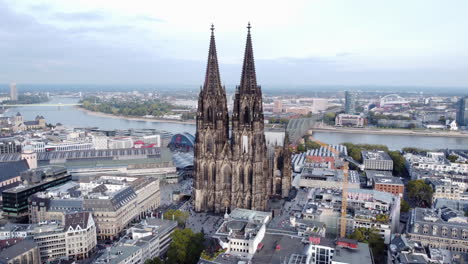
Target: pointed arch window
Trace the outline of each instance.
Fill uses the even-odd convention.
[[[213,109],[210,105],[207,110],[207,121],[214,121],[214,118]]]
[[[242,167],[239,167],[239,180],[241,185],[245,184],[244,183],[244,171]]]
[[[212,183],[215,183],[216,181],[216,167],[213,163],[211,166],[211,179]]]
[[[244,123],[250,123],[250,112],[248,107],[245,107],[244,110]]]
[[[231,169],[227,166],[226,165],[223,169],[223,176],[224,182],[226,185],[230,185],[231,183],[232,178],[231,173]]]

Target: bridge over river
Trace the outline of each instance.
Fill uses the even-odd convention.
[[[5,107],[52,107],[69,106],[76,106],[83,105],[80,103],[55,103],[49,104],[45,103],[42,103],[38,104],[3,104],[0,106]]]
[[[339,112],[343,109],[339,107],[335,107],[325,111],[327,112],[313,114],[312,116],[304,118],[291,119],[288,123],[287,130],[290,140],[295,143],[299,140],[305,135],[307,131],[313,128],[321,125],[325,114],[328,112],[335,112],[335,113]]]

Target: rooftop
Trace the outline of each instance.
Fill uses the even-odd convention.
[[[277,235],[265,234],[263,241],[262,239],[263,248],[252,257],[252,263],[281,263],[286,259],[292,254],[302,254],[305,246],[301,239],[293,238],[289,236],[283,235]],[[281,250],[277,250],[277,246],[279,246]]]
[[[58,160],[66,160],[101,159],[109,159],[113,160],[124,159],[134,159],[138,157],[155,158],[159,158],[166,157],[170,151],[166,148],[128,148],[124,149],[118,149],[96,150],[89,150],[67,151],[59,151],[43,152],[37,153],[37,161]],[[16,161],[21,159],[21,153],[10,153],[6,154],[0,154],[0,162]]]
[[[393,176],[391,171],[387,171],[371,170],[365,170],[366,175],[368,178],[377,177],[391,177]]]
[[[323,168],[318,168],[304,167],[302,170],[301,174],[301,178],[306,179],[316,180],[331,181],[336,181],[340,182],[343,181],[344,175],[344,174],[343,170]],[[359,174],[355,171],[353,170],[349,170],[348,173],[348,182],[351,183],[358,183],[360,182],[359,178]]]
[[[239,208],[235,208],[229,215],[230,218],[240,220],[244,220],[249,221],[258,220],[263,222],[267,217],[271,218],[271,213],[269,212],[265,212],[252,210]]]
[[[19,161],[4,163],[0,163],[0,172],[1,170],[0,177],[0,182],[11,179],[12,178],[20,176],[20,173],[29,169],[29,166],[26,160],[17,160]]]
[[[119,264],[126,259],[137,253],[142,249],[136,246],[114,246],[107,249],[94,263],[99,264]]]
[[[0,263],[7,262],[16,257],[27,252],[33,248],[38,246],[37,245],[34,241],[29,239],[26,239],[19,242],[14,245],[7,248],[1,250],[0,253]]]
[[[358,243],[358,248],[356,249],[343,248],[338,246],[335,248],[335,252],[333,258],[334,262],[335,261],[352,264],[356,264],[373,263],[369,247],[369,245],[365,243]]]
[[[362,151],[362,156],[363,160],[387,160],[392,161],[392,160],[388,154],[384,151],[378,150],[375,150],[371,151]]]
[[[403,185],[402,179],[401,181],[398,177],[394,177],[392,176],[390,177],[377,177],[373,178],[375,184],[384,184],[399,185]]]

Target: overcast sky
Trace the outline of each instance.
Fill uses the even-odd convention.
[[[210,32],[210,23],[214,23],[222,81],[229,86],[239,82],[248,20],[252,23],[252,34],[259,83],[263,85],[378,85],[451,86],[468,87],[468,0],[441,1],[437,0],[351,0],[263,1],[255,0],[218,1],[100,0],[0,0],[0,83],[22,83],[119,84],[186,84],[198,86],[203,82]]]

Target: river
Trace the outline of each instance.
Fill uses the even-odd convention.
[[[189,132],[195,134],[195,124],[188,124],[157,122],[130,120],[92,115],[80,110],[73,106],[50,107],[42,106],[25,106],[10,109],[10,115],[19,111],[24,116],[25,120],[33,120],[37,115],[41,115],[46,118],[46,122],[54,124],[61,123],[64,125],[74,127],[98,127],[102,129],[126,129],[133,128],[137,129],[146,128],[150,128],[167,131],[173,133]],[[414,147],[427,149],[462,148],[468,148],[468,137],[440,137],[420,136],[398,135],[353,134],[349,133],[340,133],[314,132],[314,137],[324,142],[331,144],[336,144],[345,142],[387,145],[392,150],[402,149],[404,147]],[[61,103],[65,104],[76,103],[78,98],[54,98],[47,104],[56,104]]]
[[[66,126],[75,127],[97,127],[110,130],[117,129],[126,129],[133,128],[135,129],[150,128],[167,131],[173,133],[189,132],[193,134],[195,131],[195,126],[191,124],[172,123],[131,120],[99,116],[93,115],[79,109],[75,106],[24,106],[10,109],[10,112],[19,112],[24,116],[24,120],[33,120],[37,115],[41,115],[45,117],[47,123],[51,123],[53,124],[60,123]],[[68,104],[77,103],[78,99],[76,98],[55,98],[45,104]]]

